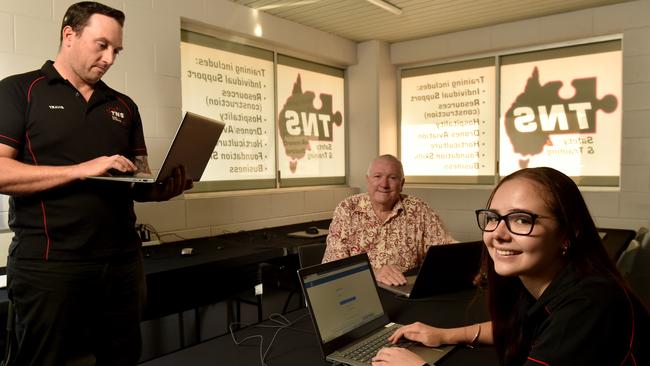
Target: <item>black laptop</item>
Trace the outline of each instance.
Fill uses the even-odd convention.
[[[326,360],[356,366],[368,366],[380,347],[388,346],[387,339],[400,325],[390,321],[381,302],[367,254],[363,253],[358,255],[331,262],[308,267],[298,270],[302,288],[320,343],[321,349]],[[434,348],[411,342],[402,345],[420,356],[432,365],[446,355],[455,346],[446,346]]]
[[[399,286],[394,286],[378,283],[379,286],[398,295],[412,299],[424,298],[472,287],[474,279],[479,272],[484,243],[481,241],[433,245],[429,247],[422,265],[416,275],[407,276],[407,284]]]

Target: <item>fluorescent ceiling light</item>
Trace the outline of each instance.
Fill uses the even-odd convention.
[[[384,0],[365,0],[372,4],[381,8],[396,15],[401,15],[402,13],[402,9],[396,6],[391,4]]]
[[[266,5],[258,7],[256,9],[264,11],[265,10],[271,10],[276,8],[289,7],[296,6],[307,5],[319,2],[321,0],[304,0],[300,1],[296,1],[289,3],[285,3]]]

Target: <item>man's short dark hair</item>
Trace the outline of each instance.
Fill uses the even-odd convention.
[[[66,26],[70,26],[77,33],[81,32],[88,22],[90,17],[94,14],[101,14],[115,19],[120,25],[122,27],[124,26],[125,14],[121,11],[97,2],[87,1],[76,3],[68,8],[63,18],[60,33],[60,43],[62,40],[62,31]]]

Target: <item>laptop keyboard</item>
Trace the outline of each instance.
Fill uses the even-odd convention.
[[[386,328],[369,338],[360,343],[353,348],[344,353],[344,356],[353,360],[365,363],[370,363],[371,360],[381,348],[393,346],[388,340],[388,338],[398,327],[393,326]],[[400,342],[394,346],[407,347],[414,343],[406,341],[407,342]]]

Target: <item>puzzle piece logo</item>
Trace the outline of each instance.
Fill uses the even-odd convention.
[[[310,141],[327,142],[333,142],[333,125],[342,126],[342,116],[340,112],[332,113],[332,94],[320,94],[321,108],[316,110],[313,105],[316,93],[309,91],[303,92],[299,73],[297,79],[293,86],[292,92],[279,114],[278,122],[280,136],[287,155],[290,159],[290,169],[292,173],[296,171],[298,160],[303,158],[310,147]]]
[[[505,128],[515,153],[519,153],[524,157],[519,164],[521,168],[528,167],[528,157],[542,152],[545,145],[552,145],[549,135],[560,134],[583,134],[596,132],[596,113],[599,109],[607,113],[611,113],[617,108],[618,102],[617,98],[610,94],[598,100],[596,96],[596,77],[588,78],[574,79],[571,84],[575,90],[574,96],[569,99],[564,99],[559,96],[559,91],[563,84],[561,81],[554,81],[541,85],[539,79],[539,72],[536,66],[527,82],[524,92],[518,96],[505,115]]]

